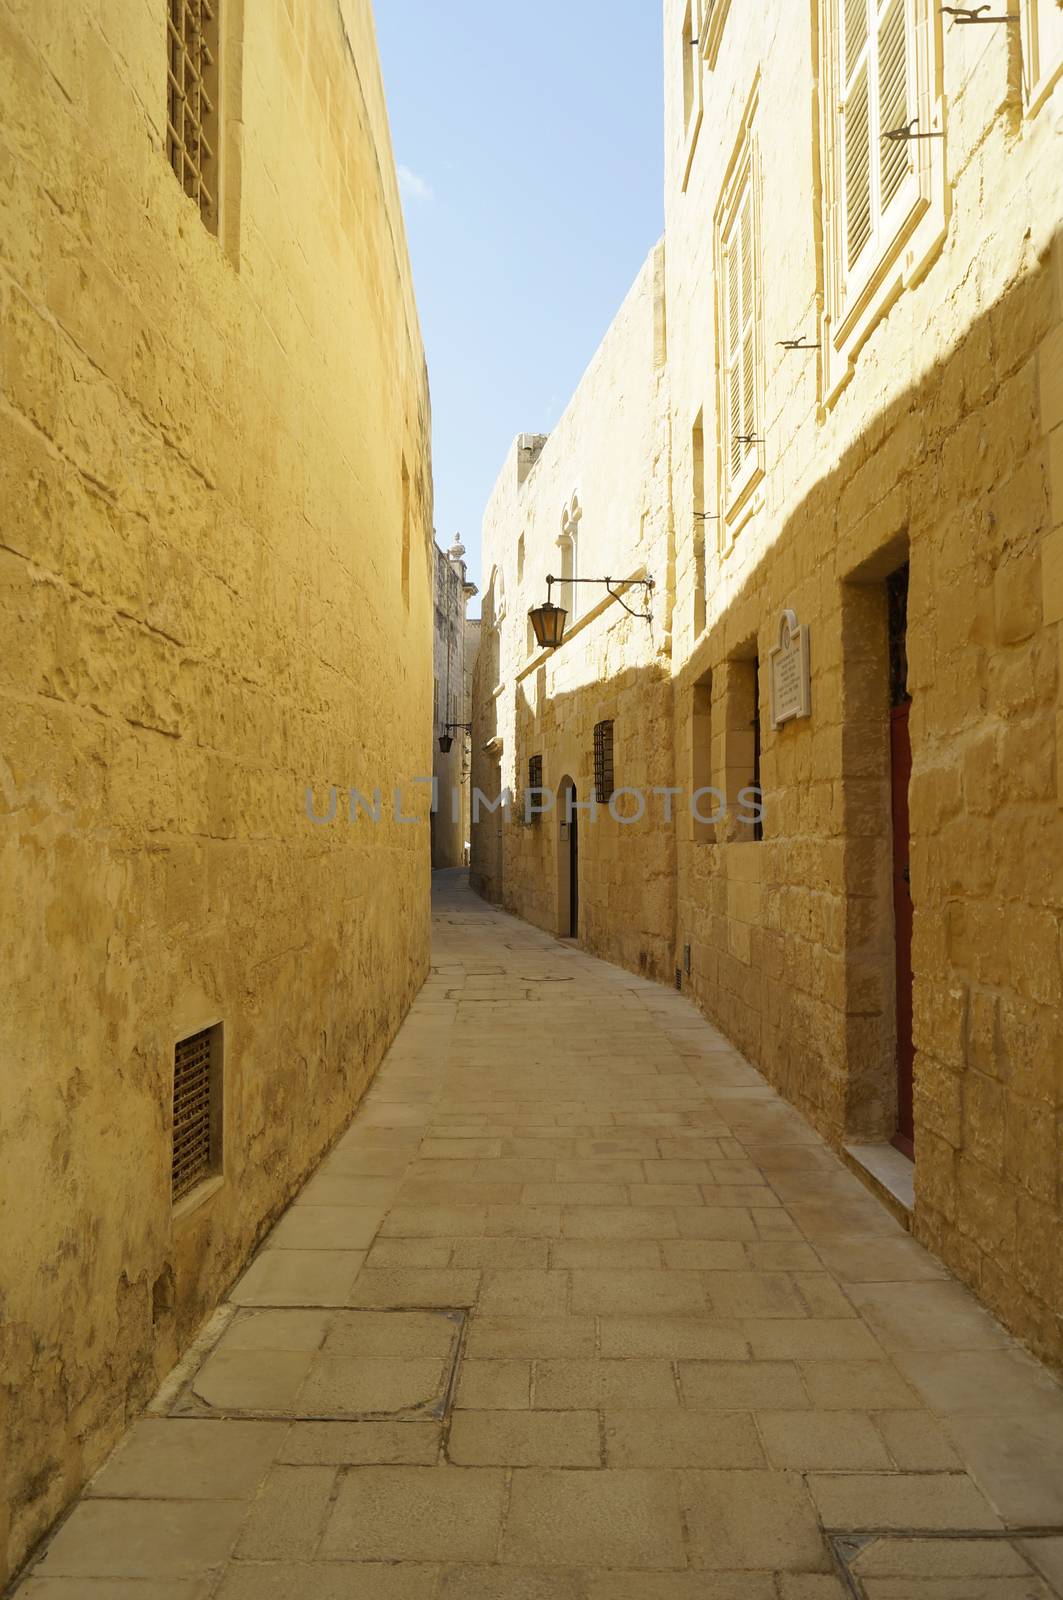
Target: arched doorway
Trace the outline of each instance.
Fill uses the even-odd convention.
[[[558,871],[557,926],[560,937],[578,938],[579,930],[579,876],[578,857],[579,853],[577,793],[573,780],[566,775],[561,781],[558,790]]]

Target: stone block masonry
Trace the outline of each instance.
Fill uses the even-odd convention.
[[[240,1600],[774,1600],[840,1600],[859,1592],[898,1600],[1052,1600],[1060,1594],[1063,1508],[1063,1390],[892,1217],[686,998],[572,948],[475,900],[458,872],[437,873],[432,970],[355,1121],[271,1235],[175,1381],[127,1435],[43,1551],[14,1600],[135,1592]]]
[[[473,886],[533,923],[690,993],[728,1037],[835,1147],[896,1143],[915,1163],[910,1227],[1040,1356],[1063,1365],[1063,814],[1061,796],[1063,645],[1063,185],[1056,148],[1063,105],[1063,17],[1055,6],[1020,6],[1008,27],[953,26],[929,0],[880,7],[816,3],[782,22],[775,7],[665,0],[665,230],[551,436],[519,435],[484,514],[485,644],[474,710],[481,788],[524,790],[531,756],[541,756],[544,786],[590,794],[596,726],[609,722],[617,785],[719,789],[731,808],[719,821],[696,820],[681,802],[670,825],[654,807],[639,826],[579,825],[575,849],[557,811],[528,827],[485,819],[473,841]],[[566,560],[586,576],[651,573],[656,583],[649,626],[606,603],[583,607],[554,655],[534,651],[525,614]],[[770,662],[786,612],[809,630],[810,712],[773,727]],[[852,92],[874,94],[866,151],[844,164],[842,9],[868,53]],[[751,783],[763,790],[762,827],[743,825],[734,803]],[[886,140],[902,126],[932,137]]]
[[[257,1241],[347,1122],[427,969],[428,828],[312,829],[303,811],[306,786],[386,787],[430,768],[432,507],[427,384],[368,0],[249,0],[220,7],[213,204],[188,196],[173,168],[167,0],[118,5],[72,1],[0,8],[0,475],[2,479],[0,710],[4,939],[0,1045],[0,1419],[0,1585],[98,1464],[239,1271]],[[211,1028],[209,1171],[174,1208],[170,1198],[175,1042]]]

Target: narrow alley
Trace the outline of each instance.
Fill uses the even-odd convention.
[[[1063,1394],[1053,1379],[913,1240],[684,997],[584,954],[476,900],[460,871],[436,874],[432,971],[355,1120],[276,1227],[192,1351],[53,1535],[18,1600],[137,1596],[149,1600],[708,1600],[1043,1600],[1063,1594]]]

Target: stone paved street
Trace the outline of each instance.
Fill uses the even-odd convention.
[[[1044,1600],[1063,1594],[1063,1395],[1053,1380],[928,1256],[683,997],[598,961],[478,902],[458,874],[437,875],[434,970],[355,1121],[279,1224],[151,1415],[137,1424],[51,1540],[19,1600],[534,1600]]]

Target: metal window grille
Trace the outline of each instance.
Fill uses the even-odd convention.
[[[594,773],[596,798],[599,803],[608,803],[614,792],[614,727],[612,721],[602,721],[594,726]]]
[[[541,754],[530,757],[528,764],[528,785],[529,791],[541,791],[543,786],[543,759]],[[531,817],[532,822],[538,822],[540,813],[534,812]],[[541,795],[535,795],[537,805],[541,799]]]
[[[208,1029],[178,1042],[175,1049],[173,1103],[172,1197],[176,1203],[212,1171],[214,1153],[213,1148],[213,1041],[214,1029]]]
[[[909,567],[907,563],[889,577],[887,584],[889,658],[890,705],[894,707],[901,705],[911,698],[908,691],[907,626]]]
[[[203,221],[212,232],[217,232],[218,202],[218,72],[220,0],[169,0],[167,27],[168,39],[168,92],[167,139],[170,164],[188,196],[197,203]]]

